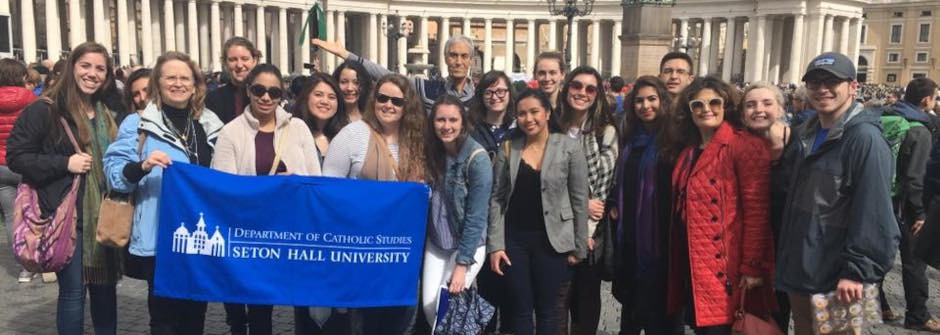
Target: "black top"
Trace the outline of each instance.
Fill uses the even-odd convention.
[[[524,160],[520,159],[516,180],[507,211],[507,218],[510,226],[527,230],[539,230],[543,231],[546,229],[543,214],[543,209],[541,195],[541,188],[540,171],[534,169],[528,164]]]
[[[231,83],[227,83],[209,92],[205,99],[206,108],[214,112],[222,122],[226,124],[232,120],[243,111],[237,109],[237,103],[236,99],[240,99],[242,109],[247,105],[249,100],[245,89],[240,89]]]

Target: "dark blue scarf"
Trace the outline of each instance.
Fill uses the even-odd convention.
[[[625,165],[633,149],[643,150],[638,165],[636,206],[634,227],[635,233],[634,241],[635,246],[636,276],[646,273],[651,266],[659,263],[660,247],[659,239],[660,234],[657,215],[658,206],[655,200],[655,191],[656,169],[658,157],[658,152],[655,139],[656,133],[650,133],[641,127],[638,132],[630,139],[628,139],[621,153],[621,166]],[[618,191],[618,205],[621,215],[617,223],[617,239],[619,244],[623,234],[623,216],[628,214],[623,212],[624,190]],[[623,174],[618,172],[617,176],[619,185],[623,185]],[[635,190],[625,190],[630,192]]]

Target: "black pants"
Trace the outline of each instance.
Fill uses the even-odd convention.
[[[787,334],[789,331],[790,313],[791,315],[789,297],[787,293],[780,291],[775,290],[775,295],[778,305],[778,310],[771,313],[773,319],[784,334]]]
[[[570,313],[572,321],[573,334],[578,335],[596,335],[600,318],[601,308],[601,297],[600,293],[601,281],[601,269],[599,265],[593,265],[586,261],[577,265],[574,270],[574,275],[570,286],[570,290],[568,296],[568,301],[570,305]]]
[[[272,334],[273,325],[272,324],[272,318],[273,306],[269,305],[249,305],[243,304],[225,303],[224,308],[226,312],[226,323],[230,326],[231,334],[236,335],[242,335],[246,334],[255,335],[268,335]]]
[[[362,317],[362,335],[394,335],[405,334],[411,325],[416,315],[417,310],[416,306],[393,306],[391,307],[379,307],[363,308],[358,310]]]
[[[561,286],[568,283],[572,274],[572,269],[567,262],[567,254],[556,252],[550,243],[545,230],[514,229],[510,226],[507,235],[507,254],[512,264],[504,272],[507,280],[513,314],[514,335],[556,334],[561,323],[559,319],[564,300],[559,298]],[[536,316],[536,326],[533,330],[532,313],[534,308]]]
[[[350,325],[350,313],[339,313],[334,309],[329,318],[322,328],[309,316],[309,307],[294,307],[295,335],[347,335],[352,333]]]
[[[913,255],[913,245],[914,239],[910,229],[913,223],[913,220],[909,220],[900,228],[901,234],[901,239],[899,248],[902,264],[902,280],[906,305],[906,309],[904,325],[923,325],[930,317],[926,307],[926,301],[928,297],[928,281],[926,277],[926,263]]]
[[[620,335],[640,335],[641,330],[647,335],[680,335],[684,334],[685,329],[682,321],[681,314],[669,316],[663,315],[659,315],[655,317],[649,317],[642,320],[642,325],[626,321],[635,319],[633,312],[627,308],[621,308],[621,315]]]
[[[203,301],[198,301],[154,296],[153,291],[154,257],[141,257],[142,266],[148,279],[148,310],[150,318],[150,329],[152,335],[200,335],[204,333],[204,326],[207,303]]]
[[[489,258],[487,256],[483,267],[477,277],[478,292],[484,299],[496,308],[494,315],[488,324],[485,330],[486,333],[492,333],[498,330],[502,333],[508,333],[512,331],[511,322],[512,316],[508,294],[507,285],[505,277],[497,274],[491,270]]]

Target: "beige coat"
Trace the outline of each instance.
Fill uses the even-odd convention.
[[[259,127],[259,122],[250,112],[247,105],[245,111],[223,127],[217,141],[211,165],[213,169],[219,170],[241,175],[257,175],[255,160],[255,140]],[[279,106],[275,112],[276,127],[273,141],[276,147],[280,144],[280,159],[285,165],[289,174],[304,175],[321,175],[321,169],[314,139],[309,129],[302,120],[293,117]],[[286,136],[281,143],[281,136]],[[267,170],[261,173],[266,174]]]

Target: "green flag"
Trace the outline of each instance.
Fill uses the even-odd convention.
[[[322,40],[326,40],[326,22],[323,9],[320,7],[319,2],[315,2],[313,6],[308,10],[306,19],[298,39],[298,45],[302,45],[308,31],[308,25],[313,26],[313,31],[310,36],[315,37]]]

